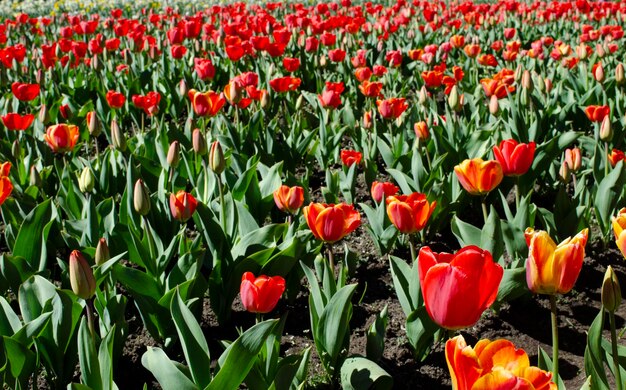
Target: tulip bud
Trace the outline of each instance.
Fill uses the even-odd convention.
[[[175,141],[170,144],[167,155],[167,161],[170,167],[175,169],[178,165],[180,160],[180,145],[178,141]]]
[[[91,135],[95,137],[99,136],[101,132],[101,124],[99,119],[94,111],[90,111],[92,112],[88,112],[86,117],[88,130],[90,134]]]
[[[138,179],[135,184],[134,189],[134,207],[137,213],[143,216],[147,215],[149,213],[151,205],[150,197],[147,189],[145,185],[141,179]]]
[[[414,124],[414,129],[417,139],[421,140],[425,140],[429,138],[429,130],[427,125],[425,121],[421,121]]]
[[[529,100],[529,92],[527,88],[522,88],[520,96],[520,104],[524,107],[528,106]]]
[[[19,142],[17,139],[12,143],[12,147],[11,149],[12,155],[16,160],[20,161],[21,159],[21,147]]]
[[[264,109],[268,108],[271,102],[269,93],[266,91],[262,91],[261,96],[260,104],[262,109]]]
[[[178,91],[180,96],[187,96],[188,91],[188,87],[184,79],[181,79],[178,86]]]
[[[296,106],[295,104],[296,111],[297,111],[301,110],[303,102],[303,95],[300,95],[296,101]]]
[[[594,78],[600,83],[602,83],[604,81],[605,77],[604,69],[602,64],[601,61],[595,69],[594,75]]]
[[[193,130],[192,137],[192,141],[193,149],[195,153],[202,156],[206,154],[207,152],[207,147],[206,140],[200,129],[197,128]]]
[[[571,173],[568,165],[565,161],[561,163],[561,167],[559,171],[559,178],[562,182],[566,184],[570,181],[571,175]]]
[[[524,71],[521,64],[518,64],[514,74],[514,79],[516,82],[520,82],[521,79]]]
[[[621,63],[617,65],[615,72],[615,80],[618,85],[623,85],[625,80],[624,71],[624,67]]]
[[[127,146],[125,137],[123,133],[120,129],[116,121],[117,120],[111,120],[111,133],[112,143],[115,148],[123,152],[125,151]]]
[[[613,314],[619,307],[622,299],[621,290],[617,276],[611,266],[608,266],[605,274],[602,286],[601,295],[601,301],[604,309]]]
[[[42,181],[39,172],[35,166],[31,166],[29,180],[29,184],[30,186],[41,187],[42,183]]]
[[[580,60],[584,60],[586,59],[588,55],[587,51],[587,47],[586,45],[581,43],[581,44],[576,47],[576,53]]]
[[[424,107],[427,103],[428,99],[428,93],[425,86],[422,86],[422,87],[419,92],[418,96],[418,100],[419,104],[423,105]]]
[[[528,92],[532,94],[534,86],[529,70],[525,70],[522,75],[522,79],[521,83],[523,88],[528,89]]]
[[[78,181],[79,183],[79,187],[80,191],[84,193],[88,193],[92,191],[95,185],[95,177],[93,173],[89,167],[85,167],[82,171]]]
[[[229,95],[228,93],[229,100],[231,104],[235,104],[239,102],[240,101],[242,97],[242,93],[241,88],[237,82],[230,82],[227,87],[228,89],[229,87]]]
[[[600,127],[600,139],[605,142],[609,142],[611,141],[613,136],[613,132],[609,115],[606,115],[603,119],[603,120]]]
[[[98,55],[94,55],[91,60],[91,62],[90,64],[92,69],[93,69],[96,71],[98,71],[102,69],[102,64],[100,60]]]
[[[372,112],[370,111],[366,111],[363,116],[363,128],[365,129],[369,129],[371,128],[373,124],[372,119]]]
[[[582,164],[582,159],[581,150],[576,147],[574,148],[565,150],[565,162],[568,166],[569,170],[573,172],[577,172],[581,168]]]
[[[86,300],[91,298],[95,292],[96,284],[92,269],[80,251],[75,250],[70,254],[69,265],[69,273],[70,283],[74,294],[81,298]]]
[[[539,76],[539,77],[536,78],[537,89],[542,93],[546,90],[546,85],[543,78]]]
[[[498,99],[496,95],[492,95],[490,99],[489,106],[489,110],[491,114],[495,116],[496,115],[499,113],[499,103]]]
[[[271,63],[269,67],[268,66],[268,70],[267,74],[269,75],[273,75],[275,71],[275,67],[274,63]]]
[[[226,163],[223,151],[221,145],[219,141],[214,141],[211,146],[209,157],[209,164],[210,168],[215,174],[220,175],[224,171]]]
[[[546,93],[550,93],[552,89],[553,85],[551,80],[547,78],[545,80],[545,87]]]
[[[457,110],[457,109],[459,105],[459,95],[458,90],[456,85],[455,84],[452,88],[448,97],[448,103],[449,107],[453,110]]]
[[[49,113],[46,105],[44,104],[42,104],[40,108],[38,118],[41,123],[45,124],[49,122]]]
[[[97,266],[100,266],[106,262],[110,259],[110,255],[109,248],[107,242],[105,238],[100,238],[100,239],[97,245],[95,255],[95,262]]]
[[[38,69],[35,77],[36,83],[41,85],[44,83],[45,79],[44,74],[42,69]]]
[[[320,58],[319,63],[320,67],[325,67],[327,63],[326,58],[325,54],[324,56],[323,54]]]
[[[604,48],[600,43],[596,44],[596,53],[598,57],[602,58],[605,56],[606,52]]]

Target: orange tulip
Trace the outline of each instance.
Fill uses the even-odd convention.
[[[492,341],[485,339],[478,341],[474,348],[467,345],[463,337],[459,335],[447,341],[445,348],[446,358],[452,381],[452,390],[494,390],[517,389],[556,390],[557,386],[552,381],[552,374],[530,365],[529,357],[523,349],[517,349],[512,342],[504,339]]]
[[[616,149],[612,149],[611,153],[608,155],[608,159],[612,167],[616,166],[618,162],[626,159],[626,157],[623,151]]]
[[[5,162],[0,165],[0,204],[1,206],[11,193],[13,188],[12,182],[8,176],[11,166],[11,162]]]
[[[503,178],[503,172],[501,164],[495,160],[484,161],[480,158],[465,160],[454,168],[456,174],[459,181],[466,191],[473,195],[480,195],[487,194],[500,184]]]
[[[190,98],[195,113],[199,116],[215,116],[225,104],[226,100],[222,94],[212,91],[202,93],[195,90],[194,88],[188,91],[188,97]]]
[[[247,311],[254,313],[267,313],[273,310],[285,289],[285,280],[280,276],[269,276],[263,275],[256,277],[250,272],[245,272],[242,276],[242,281],[240,287],[240,293],[242,304]]]
[[[294,214],[299,210],[302,205],[304,201],[304,190],[301,186],[296,186],[290,187],[285,185],[281,185],[281,187],[274,191],[273,195],[275,203],[279,210],[289,213]]]
[[[387,208],[387,213],[390,220],[401,233],[408,234],[415,233],[422,230],[425,226],[436,206],[436,201],[429,204],[425,195],[421,193],[416,192],[409,195],[403,195],[389,196],[386,198]]]
[[[197,201],[191,194],[182,190],[173,195],[173,192],[170,196],[170,208],[173,218],[181,222],[185,222],[192,216],[196,209],[197,205]]]
[[[573,287],[581,270],[585,253],[584,249],[588,238],[588,229],[584,229],[572,238],[568,238],[557,246],[546,231],[536,231],[532,228],[527,228],[525,232],[526,241],[529,248],[529,256],[526,263],[526,278],[529,289],[534,293],[547,294],[564,294],[570,291]]]
[[[332,204],[316,203],[312,203],[303,209],[304,216],[310,229],[315,237],[325,242],[335,242],[341,239],[356,229],[360,224],[360,214],[355,210],[354,206],[344,203],[336,205]]]
[[[612,218],[612,225],[614,233],[617,246],[622,253],[625,258],[626,256],[626,208],[623,208],[619,211],[617,216]]]
[[[79,137],[79,130],[76,125],[59,124],[48,127],[44,139],[55,153],[64,153],[73,150],[73,149],[77,142]]]

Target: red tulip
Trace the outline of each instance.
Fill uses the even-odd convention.
[[[279,210],[289,213],[294,214],[299,210],[302,205],[304,201],[304,190],[301,186],[296,186],[290,187],[285,185],[281,185],[281,187],[274,191],[273,195],[275,203]]]
[[[612,149],[612,152],[608,155],[608,159],[612,167],[616,166],[618,162],[624,160],[626,157],[623,151],[616,149]]]
[[[121,93],[116,91],[108,91],[106,95],[106,99],[108,103],[108,104],[111,108],[116,109],[121,108],[124,104],[126,100],[125,96]]]
[[[14,96],[21,101],[30,101],[36,98],[40,91],[40,87],[39,84],[30,84],[18,82],[17,81],[12,84],[11,88]]]
[[[610,115],[610,106],[604,106],[590,105],[585,108],[585,113],[591,122],[602,122],[605,116]]]
[[[301,82],[301,78],[287,76],[273,79],[269,82],[271,88],[276,92],[280,93],[284,93],[290,91],[294,91],[300,86]]]
[[[283,58],[283,66],[287,72],[294,72],[298,70],[300,66],[300,60],[297,58],[284,57],[286,58]]]
[[[17,113],[9,113],[1,117],[1,118],[4,125],[10,130],[26,130],[31,125],[33,121],[35,116],[32,114],[21,115]]]
[[[66,124],[59,124],[48,127],[44,138],[54,153],[64,153],[73,150],[73,149],[77,142],[79,137],[79,130],[76,125]]]
[[[197,206],[197,200],[190,194],[182,190],[173,195],[173,192],[170,196],[170,208],[173,218],[177,220],[182,223],[187,221],[191,217],[195,211]]]
[[[372,82],[365,80],[359,85],[359,89],[362,94],[368,97],[382,97],[381,91],[383,87],[382,82]]]
[[[378,110],[381,116],[385,119],[396,119],[408,108],[408,104],[405,102],[406,98],[390,98],[383,100],[377,100],[377,104]]]
[[[499,146],[494,146],[493,149],[494,155],[497,161],[501,164],[504,177],[505,176],[519,176],[525,174],[529,169],[532,164],[536,146],[535,142],[531,142],[527,144],[519,143],[513,139],[509,139],[501,142]]]
[[[0,165],[0,205],[2,205],[11,193],[13,188],[12,182],[9,177],[9,174],[11,166],[11,162],[5,162]]]
[[[160,92],[152,91],[143,96],[141,95],[133,95],[132,100],[133,104],[138,108],[143,109],[147,116],[151,116],[159,112],[159,105],[161,98]]]
[[[329,50],[328,55],[330,61],[335,62],[343,62],[346,56],[346,52],[344,50],[340,49],[332,49],[334,50]]]
[[[316,203],[310,203],[309,206],[304,207],[303,211],[305,219],[310,229],[315,237],[325,242],[334,242],[338,241],[356,229],[360,224],[360,214],[355,210],[353,205],[349,205],[344,203],[336,205],[332,204]]]
[[[279,276],[270,277],[263,275],[256,277],[250,272],[245,272],[242,276],[242,280],[240,288],[240,293],[242,304],[247,311],[254,313],[268,313],[274,309],[285,289],[285,280]]]
[[[340,155],[343,164],[348,167],[356,163],[357,165],[361,163],[362,157],[362,153],[354,150],[344,150],[341,150]]]
[[[371,195],[373,199],[376,203],[380,203],[383,199],[389,196],[395,195],[399,192],[399,187],[390,182],[383,182],[373,181],[371,188]]]
[[[499,285],[503,275],[503,270],[501,266],[494,262],[490,253],[475,246],[466,246],[455,254],[443,253],[436,254],[428,247],[421,248],[418,257],[418,264],[421,289],[427,312],[434,322],[447,329],[456,330],[471,326],[477,322],[484,311],[492,305],[497,296]]]
[[[194,69],[196,73],[201,80],[212,80],[216,73],[215,68],[210,59],[194,58]]]
[[[354,74],[356,78],[359,82],[363,82],[370,79],[371,78],[373,73],[371,69],[367,67],[358,67],[354,72]],[[382,87],[382,82],[381,84],[381,89]]]
[[[186,54],[187,50],[186,46],[180,45],[175,45],[171,46],[171,52],[172,58],[176,59],[180,59]]]
[[[327,108],[336,109],[341,103],[341,95],[335,91],[331,90],[325,89],[321,95],[317,95],[322,107]]]
[[[215,116],[226,103],[226,100],[222,94],[212,91],[202,93],[195,90],[196,89],[192,89],[187,93],[190,99],[195,113],[199,116]]]
[[[390,220],[393,224],[401,233],[408,234],[412,234],[422,230],[425,226],[436,206],[436,201],[429,204],[425,195],[421,193],[416,192],[409,195],[401,195],[389,196],[386,198],[387,208],[387,213]]]

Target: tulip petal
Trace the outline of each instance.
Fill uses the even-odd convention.
[[[479,378],[472,387],[472,390],[534,390],[532,384],[525,379],[517,377],[510,372],[502,369],[498,369],[487,374]]]
[[[455,390],[471,390],[474,383],[480,376],[483,370],[480,367],[476,354],[472,348],[467,345],[463,337],[459,335],[451,339],[446,342],[445,351],[446,359],[452,382],[452,388]]]
[[[519,372],[531,365],[527,353],[522,349],[517,349],[511,341],[504,339],[499,339],[488,344],[481,352],[478,357],[481,367],[487,372],[491,371],[495,368],[501,368],[514,373]]]

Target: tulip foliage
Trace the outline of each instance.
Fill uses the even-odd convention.
[[[624,1],[511,1],[280,2],[212,3],[187,1],[108,3],[94,0],[45,2],[9,0],[0,4],[0,216],[0,377],[6,388],[21,389],[45,383],[46,388],[130,389],[119,364],[138,335],[151,341],[134,368],[165,389],[300,389],[325,385],[353,389],[399,387],[386,348],[387,326],[401,328],[399,338],[420,365],[431,354],[445,354],[453,389],[565,388],[559,372],[559,303],[582,288],[594,290],[601,301],[595,318],[579,320],[588,327],[582,372],[591,389],[626,389],[626,351],[620,330],[622,266],[611,261],[626,256],[626,128],[624,56]],[[552,324],[552,356],[540,348],[536,367],[514,340],[489,340],[478,333],[486,315],[494,319],[502,308],[549,300]],[[601,264],[604,280],[596,286],[580,286],[579,277],[590,264]],[[355,338],[365,336],[364,351],[355,348]],[[295,334],[305,340],[287,349]],[[385,305],[369,305],[375,299],[385,299]]]

